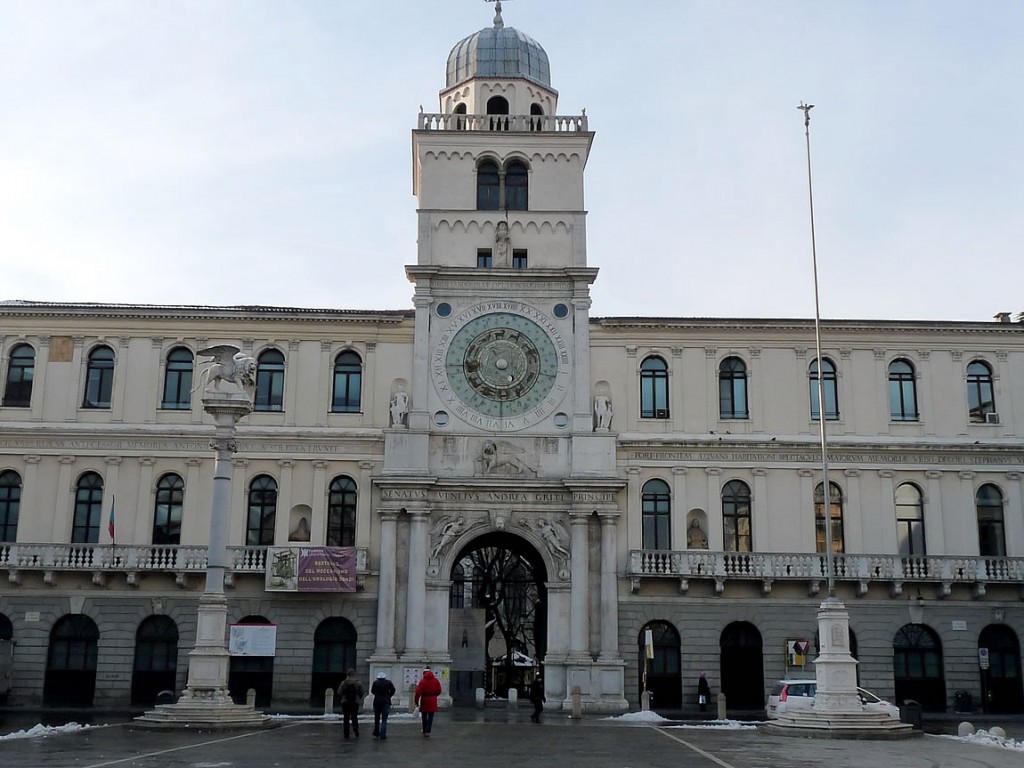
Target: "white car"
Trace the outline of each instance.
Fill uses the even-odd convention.
[[[812,708],[815,700],[816,688],[816,680],[798,679],[800,680],[783,680],[776,683],[769,695],[766,704],[766,717],[774,720],[782,713],[796,709]],[[881,712],[895,719],[900,718],[900,711],[897,706],[858,686],[857,691],[865,711]]]

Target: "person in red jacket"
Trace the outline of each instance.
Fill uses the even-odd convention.
[[[420,709],[422,724],[422,732],[424,737],[430,737],[434,715],[438,708],[438,697],[442,692],[442,686],[440,682],[435,676],[430,668],[426,668],[414,692],[414,703]]]

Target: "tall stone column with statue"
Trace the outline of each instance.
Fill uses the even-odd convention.
[[[198,387],[203,387],[203,409],[215,419],[215,433],[211,444],[215,454],[215,464],[205,588],[199,601],[195,647],[190,651],[187,688],[176,703],[158,706],[135,720],[141,725],[152,727],[192,727],[227,728],[260,726],[269,723],[269,718],[249,704],[234,704],[228,692],[230,657],[226,645],[227,623],[227,601],[224,590],[226,573],[231,566],[228,545],[233,458],[236,448],[235,437],[237,422],[252,411],[255,382],[256,361],[234,346],[225,344],[202,349],[196,354],[213,358],[203,372]]]

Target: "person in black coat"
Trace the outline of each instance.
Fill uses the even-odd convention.
[[[542,677],[538,674],[530,687],[529,696],[534,708],[531,718],[535,723],[539,723],[542,710],[546,699],[544,689],[544,685]]]
[[[338,692],[341,703],[343,718],[343,732],[345,740],[349,738],[350,726],[355,737],[359,738],[358,712],[361,707],[365,692],[362,684],[357,677],[354,669],[348,669],[347,676],[340,686]]]
[[[711,696],[710,686],[706,678],[706,674],[703,671],[700,675],[698,685],[698,701],[701,712],[705,712]]]
[[[396,691],[395,686],[387,677],[385,672],[381,671],[377,674],[370,691],[373,696],[374,722],[373,736],[382,740],[387,738],[387,725],[392,699]]]

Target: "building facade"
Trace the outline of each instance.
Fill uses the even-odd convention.
[[[238,427],[231,505],[229,612],[233,624],[276,628],[271,654],[232,656],[232,692],[255,688],[261,707],[319,706],[347,667],[388,673],[404,691],[426,663],[440,671],[448,704],[473,703],[478,688],[498,697],[542,669],[550,706],[571,707],[574,688],[590,712],[635,708],[644,688],[661,710],[694,709],[701,671],[734,712],[759,710],[775,678],[812,675],[817,611],[831,574],[848,611],[861,686],[938,711],[960,707],[1023,712],[1020,639],[1024,629],[1024,325],[1004,316],[993,322],[828,321],[819,362],[811,320],[591,317],[590,289],[599,271],[588,263],[583,174],[594,137],[586,115],[561,116],[543,47],[503,22],[499,3],[494,22],[452,48],[437,113],[420,112],[412,136],[418,239],[412,310],[376,311],[0,302],[0,572],[0,693],[16,704],[145,705],[184,686],[205,567],[213,479],[212,420],[202,409],[202,348],[232,343],[257,360],[254,410]],[[277,547],[348,547],[355,559],[355,591],[308,592],[271,589]],[[828,433],[828,504],[818,439],[822,417]]]

